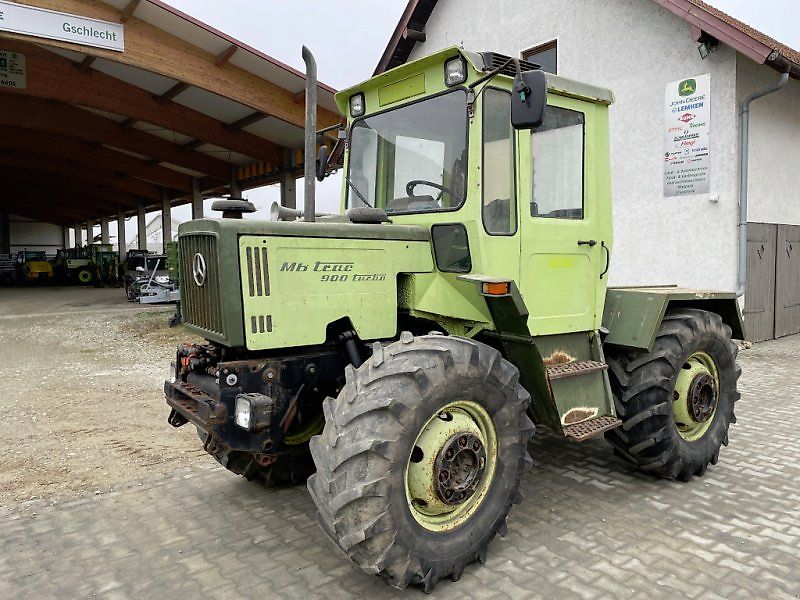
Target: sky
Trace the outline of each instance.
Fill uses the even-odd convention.
[[[317,61],[319,80],[337,89],[342,89],[370,77],[406,5],[406,0],[218,0],[166,0],[168,4],[265,53],[299,70],[304,70],[300,47],[305,43],[314,53]],[[714,6],[794,48],[800,49],[800,0],[771,0],[767,10],[764,3],[751,0],[705,0]],[[317,206],[320,211],[337,212],[341,190],[341,175],[335,174],[317,186]],[[244,193],[258,207],[255,218],[263,218],[270,204],[280,199],[278,185]],[[189,219],[189,207],[173,208],[173,219],[183,221]],[[135,218],[127,223],[128,242],[135,236]],[[302,204],[302,181],[298,180],[298,206]]]

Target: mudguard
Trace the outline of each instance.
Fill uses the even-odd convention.
[[[731,329],[733,339],[745,339],[745,329],[740,307],[735,293],[690,289],[666,286],[653,287],[608,288],[602,323],[608,333],[602,344],[650,351],[666,311],[671,308],[690,307],[717,313]]]

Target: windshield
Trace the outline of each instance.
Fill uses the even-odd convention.
[[[464,202],[467,146],[466,94],[462,89],[451,92],[353,122],[351,133],[347,188],[347,208],[371,206],[385,209],[387,213],[425,212],[454,209]]]

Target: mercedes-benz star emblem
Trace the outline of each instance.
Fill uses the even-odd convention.
[[[192,269],[193,279],[198,287],[202,287],[205,282],[207,271],[207,267],[206,262],[202,254],[198,252],[193,257]]]

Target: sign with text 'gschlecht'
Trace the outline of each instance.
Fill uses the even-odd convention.
[[[51,39],[122,52],[124,48],[124,28],[122,24],[104,21],[0,0],[0,30],[19,34]]]

